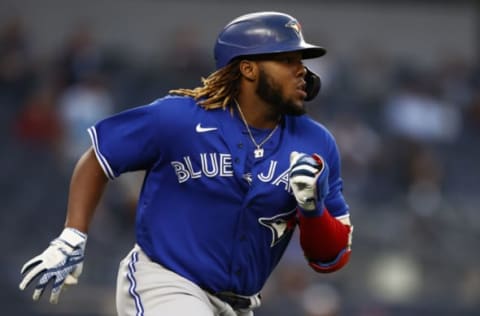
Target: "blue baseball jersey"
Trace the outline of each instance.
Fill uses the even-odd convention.
[[[151,259],[212,292],[229,291],[242,295],[251,295],[259,292],[284,253],[295,227],[296,202],[288,183],[289,156],[292,151],[320,154],[329,165],[329,193],[324,204],[334,217],[348,216],[348,207],[342,194],[342,180],[340,176],[340,157],[334,138],[325,127],[305,115],[297,117],[285,116],[280,126],[263,146],[265,152],[263,158],[254,158],[253,153],[255,148],[237,112],[223,109],[206,110],[199,106],[193,98],[180,96],[167,96],[147,105],[133,108],[102,120],[88,130],[99,162],[108,178],[113,179],[128,171],[147,170],[139,199],[136,217],[136,241]],[[266,130],[252,129],[258,144],[271,132]]]

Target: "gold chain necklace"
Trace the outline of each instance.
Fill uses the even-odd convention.
[[[254,138],[247,122],[241,109],[239,104],[236,99],[234,99],[235,103],[240,114],[242,120],[247,130],[249,136],[252,142],[255,146],[256,148],[254,151],[254,157],[257,158],[262,158],[264,155],[264,150],[262,147],[273,135],[278,128],[279,124],[278,123],[272,131],[271,131],[269,135],[258,144]]]

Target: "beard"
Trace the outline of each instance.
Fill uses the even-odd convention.
[[[256,92],[259,97],[267,103],[271,105],[272,109],[273,115],[285,115],[298,116],[302,115],[306,113],[305,106],[297,106],[294,102],[283,97],[282,92],[281,86],[275,82],[274,78],[266,73],[263,69],[260,69],[259,76],[259,80]]]

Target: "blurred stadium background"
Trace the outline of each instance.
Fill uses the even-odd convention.
[[[0,162],[3,167],[0,173],[0,239],[3,256],[0,272],[1,315],[58,315],[105,316],[114,315],[114,288],[118,262],[133,245],[132,219],[140,174],[120,176],[109,188],[91,229],[85,268],[79,285],[63,293],[59,305],[51,306],[44,300],[34,304],[30,299],[32,290],[19,292],[20,268],[25,261],[42,250],[60,231],[63,225],[69,179],[75,158],[89,146],[85,129],[103,116],[134,106],[148,103],[173,88],[196,86],[213,68],[212,46],[219,30],[234,17],[251,11],[276,10],[292,14],[301,21],[306,39],[327,47],[328,56],[307,63],[322,76],[324,86],[320,96],[310,106],[310,113],[332,130],[336,136],[342,153],[345,194],[349,202],[355,230],[352,261],[343,271],[330,275],[317,275],[306,266],[297,242],[293,241],[284,259],[264,290],[264,305],[255,315],[302,315],[306,316],[475,315],[480,315],[480,214],[479,210],[480,152],[480,17],[478,1],[249,1],[223,1],[99,0],[95,1],[27,0],[0,0]]]

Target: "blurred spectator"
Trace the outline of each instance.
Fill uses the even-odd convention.
[[[64,138],[62,142],[63,152],[63,156],[65,160],[66,166],[69,171],[72,165],[91,144],[86,130],[97,121],[113,113],[114,109],[113,99],[103,76],[97,73],[90,73],[75,84],[66,89],[59,97],[59,106],[60,116],[64,132]]]
[[[435,83],[431,77],[425,77],[420,73],[410,73],[409,70],[401,80],[399,89],[385,101],[384,123],[386,128],[394,135],[415,141],[422,142],[431,142],[450,143],[456,141],[461,131],[462,125],[462,118],[459,109],[446,101],[438,98],[433,94],[432,87]]]
[[[67,87],[80,82],[93,75],[100,73],[103,61],[103,56],[100,50],[100,48],[95,41],[91,29],[85,23],[79,23],[72,31],[66,40],[65,45],[60,52],[57,62],[58,79],[60,86]]]
[[[418,258],[410,254],[392,250],[386,253],[379,254],[371,260],[371,264],[368,268],[366,276],[366,290],[371,291],[373,296],[388,304],[403,304],[417,300],[423,285],[422,271],[418,263]]]
[[[332,286],[326,283],[315,283],[306,288],[302,295],[301,302],[302,300],[302,305],[305,311],[304,316],[339,316],[341,308],[340,309],[341,304],[340,295],[336,289]]]
[[[191,88],[197,86],[201,81],[201,77],[205,76],[211,72],[214,66],[211,58],[200,45],[199,36],[199,25],[194,27],[186,25],[182,25],[174,29],[170,35],[168,43],[158,42],[159,48],[150,59],[136,67],[130,76],[130,80],[125,87],[131,91],[131,95],[122,96],[122,101],[132,99],[130,106],[149,103],[162,95],[166,94],[169,90],[179,88]]]
[[[478,265],[474,265],[468,264],[468,267],[462,271],[463,276],[462,277],[462,282],[460,286],[460,295],[462,302],[468,306],[474,307],[480,300],[480,268]]]
[[[39,88],[28,97],[14,124],[15,133],[21,142],[37,147],[43,147],[48,150],[52,151],[56,151],[62,135],[62,131],[61,124],[56,107],[56,102],[57,92],[52,86],[47,85]]]
[[[466,136],[473,136],[477,141],[479,140],[478,135],[480,131],[480,79],[478,83],[475,87],[471,102],[465,112],[465,117],[466,123],[469,129],[470,135],[467,134]]]
[[[471,73],[468,62],[463,57],[452,55],[445,58],[443,62],[439,64],[437,78],[440,91],[439,95],[445,102],[449,103],[458,108],[463,110],[469,105],[472,99],[473,90],[470,83],[471,79]]]
[[[407,200],[409,207],[419,215],[424,216],[432,216],[434,212],[440,210],[442,203],[443,169],[439,160],[432,151],[425,147],[415,146],[410,153],[410,159],[408,162],[408,195]]]
[[[391,82],[384,79],[388,77],[392,70],[391,68],[393,65],[385,51],[375,41],[362,39],[359,44],[358,48],[352,56],[352,79],[353,85],[352,90],[363,100],[364,104],[370,105],[376,105],[387,95],[391,87]]]
[[[345,189],[348,194],[355,194],[359,197],[363,196],[370,189],[369,185],[371,170],[381,153],[382,147],[381,138],[374,130],[358,117],[350,112],[338,114],[330,124],[331,130],[336,136],[337,143],[342,154],[342,163],[344,172],[350,178],[348,185]]]
[[[34,70],[29,41],[22,19],[16,15],[8,21],[0,31],[0,93],[8,95],[14,100],[22,101],[23,97],[28,93],[34,79]]]
[[[212,69],[213,65],[210,56],[201,48],[199,40],[198,26],[190,26],[184,25],[174,30],[171,35],[171,40],[167,46],[163,46],[162,49],[165,50],[165,58],[166,66],[170,67],[174,70],[185,73],[186,72],[201,75],[206,75]]]

